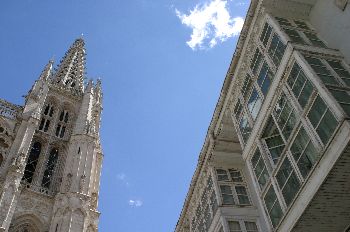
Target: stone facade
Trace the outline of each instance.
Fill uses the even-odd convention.
[[[181,214],[175,229],[176,232],[253,232],[282,231],[348,231],[350,203],[349,199],[350,177],[349,169],[350,111],[350,49],[348,41],[350,37],[350,8],[346,1],[331,0],[252,0],[237,46],[222,88],[220,97],[215,110]]]
[[[97,211],[101,168],[103,157],[99,134],[102,105],[102,95],[100,79],[95,85],[91,80],[84,85],[85,71],[85,51],[83,39],[77,39],[69,49],[58,66],[57,70],[52,70],[53,62],[49,62],[26,96],[24,106],[18,106],[0,99],[0,231],[13,232],[96,232],[98,227],[99,212]]]

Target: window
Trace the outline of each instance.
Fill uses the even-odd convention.
[[[339,76],[344,82],[346,85],[350,87],[350,73],[344,66],[341,61],[337,60],[327,60],[327,62],[332,68]]]
[[[248,107],[248,109],[253,119],[254,120],[255,120],[259,112],[262,105],[262,100],[260,96],[255,88],[254,87],[250,97],[247,105]]]
[[[240,117],[242,112],[242,105],[239,100],[238,100],[236,104],[234,109],[234,113],[236,120],[239,120]]]
[[[235,190],[238,198],[238,201],[239,205],[250,205],[250,202],[247,191],[245,186],[239,185],[240,186],[235,186]]]
[[[272,185],[271,185],[264,198],[264,201],[266,206],[267,212],[271,220],[273,227],[275,227],[280,221],[283,215],[283,213],[281,207],[279,203],[275,192]]]
[[[270,116],[263,133],[262,138],[265,142],[270,154],[270,157],[275,165],[278,161],[280,157],[285,146],[284,142],[282,138],[272,117]]]
[[[233,205],[235,204],[232,190],[230,185],[220,185],[220,189],[222,198],[222,203],[225,205]]]
[[[298,28],[305,30],[311,30],[309,26],[303,21],[299,20],[293,20],[295,24],[296,24]]]
[[[216,170],[218,181],[229,181],[229,179],[227,171],[222,169],[216,169]]]
[[[320,96],[317,96],[317,97],[312,106],[307,116],[323,143],[326,144],[336,128],[338,123],[336,119],[326,105]]]
[[[261,63],[262,63],[263,57],[261,53],[258,48],[257,48],[254,55],[253,59],[252,59],[250,67],[253,73],[256,74],[257,74],[257,72],[259,68]]]
[[[208,231],[209,228],[211,224],[213,218],[217,210],[218,206],[214,189],[213,188],[213,184],[211,176],[209,176],[206,183],[206,186],[203,191],[201,197],[196,206],[196,209],[192,216],[191,223],[191,231],[204,231]]]
[[[335,85],[339,85],[338,81],[335,78],[327,68],[325,64],[323,63],[321,59],[313,57],[305,57],[305,59],[315,72],[325,84]]]
[[[273,76],[266,62],[265,61],[261,69],[258,77],[257,82],[264,96],[266,96],[267,93],[269,89],[270,85],[272,81]]]
[[[300,35],[297,30],[284,28],[285,33],[289,36],[292,42],[300,44],[306,44],[302,37]]]
[[[318,158],[318,153],[316,149],[310,139],[310,138],[307,133],[303,127],[301,127],[294,141],[291,146],[290,150],[294,159],[296,162],[300,172],[305,179],[309,173],[319,157]]]
[[[42,115],[42,118],[40,123],[39,128],[40,131],[47,132],[49,128],[51,119],[52,119],[54,112],[54,108],[51,104],[47,104]]]
[[[257,149],[254,154],[251,160],[251,163],[256,177],[261,189],[263,189],[265,186],[269,178],[269,176],[265,163],[261,154],[259,150]]]
[[[309,81],[300,67],[297,63],[295,63],[288,78],[287,82],[290,88],[291,88],[294,95],[297,99],[300,105],[304,108],[310,98],[311,95],[314,90],[314,89],[310,81]]]
[[[26,166],[24,172],[23,178],[22,179],[27,182],[30,183],[32,182],[36,167],[38,162],[39,156],[41,152],[41,143],[39,142],[34,142],[32,146],[28,157]]]
[[[255,222],[251,222],[245,221],[244,224],[245,222],[246,231],[249,232],[258,232],[258,230],[257,226]]]
[[[240,122],[239,126],[242,137],[244,143],[247,142],[248,139],[250,135],[251,131],[252,130],[248,120],[248,117],[246,113],[244,113]]]
[[[349,117],[350,115],[350,98],[349,93],[343,90],[337,89],[329,89],[329,90],[336,99],[341,106],[348,115]]]
[[[53,172],[54,174],[54,169],[56,165],[58,157],[58,150],[59,149],[55,148],[51,150],[49,156],[44,173],[42,181],[42,187],[49,188],[52,180]]]
[[[288,19],[277,17],[274,18],[280,23],[278,24],[281,24],[283,26],[292,26]]]
[[[282,192],[285,202],[288,207],[294,198],[300,187],[300,183],[287,157],[286,157],[278,171],[276,176],[277,182]]]
[[[266,47],[267,44],[270,37],[272,31],[272,27],[267,23],[265,23],[263,30],[260,37],[260,41],[262,42],[265,47]]]
[[[268,53],[276,67],[278,67],[282,59],[286,46],[281,40],[277,33],[276,32],[273,36],[268,52]]]
[[[242,231],[240,225],[238,221],[228,221],[229,231],[232,232],[240,232]]]
[[[327,48],[327,47],[318,37],[315,33],[307,32],[303,32],[306,37],[308,38],[312,45],[317,46],[315,47],[320,47]]]
[[[245,101],[247,98],[252,85],[252,81],[250,76],[248,73],[245,78],[244,83],[241,90],[243,98],[244,98]]]
[[[232,182],[237,183],[242,183],[243,181],[242,175],[240,171],[235,169],[228,169],[229,172],[231,177]]]
[[[282,132],[282,134],[287,141],[289,137],[296,124],[297,120],[296,114],[294,109],[284,93],[282,93],[282,94],[276,105],[273,113],[277,121],[277,123]]]
[[[250,205],[250,201],[247,190],[241,171],[236,169],[227,169],[229,170],[221,169],[216,169],[217,177],[220,188],[221,193],[224,206],[225,205],[235,205],[235,201],[238,205]]]
[[[56,133],[55,133],[57,137],[62,138],[63,138],[66,130],[68,121],[69,119],[69,115],[67,111],[63,110],[60,114],[59,119],[59,121],[56,128]]]

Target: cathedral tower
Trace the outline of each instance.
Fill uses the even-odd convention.
[[[101,167],[103,157],[99,134],[102,105],[102,95],[100,79],[95,85],[91,79],[85,86],[85,51],[83,39],[79,38],[73,44],[66,53],[55,71],[52,67],[54,63],[50,60],[26,96],[24,106],[18,106],[0,99],[0,232],[97,232],[99,214],[97,210]]]

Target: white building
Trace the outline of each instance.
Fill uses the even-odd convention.
[[[0,99],[0,231],[19,232],[97,232],[99,214],[97,206],[102,158],[103,158],[99,135],[102,100],[101,84],[99,80],[95,86],[91,80],[84,86],[85,70],[85,51],[83,39],[77,39],[64,56],[56,71],[52,71],[52,61],[49,62],[26,96],[24,106],[17,106]]]
[[[215,110],[182,211],[175,232],[230,232],[237,231],[251,232],[255,231],[336,232],[350,231],[350,92],[350,3],[346,0],[252,0],[241,34],[221,91],[220,97]]]

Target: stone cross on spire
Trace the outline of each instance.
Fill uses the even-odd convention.
[[[71,90],[74,94],[79,94],[83,93],[84,89],[85,62],[85,49],[84,45],[85,45],[83,38],[78,38],[69,49],[61,61],[55,74],[53,78],[53,82],[67,89]]]

